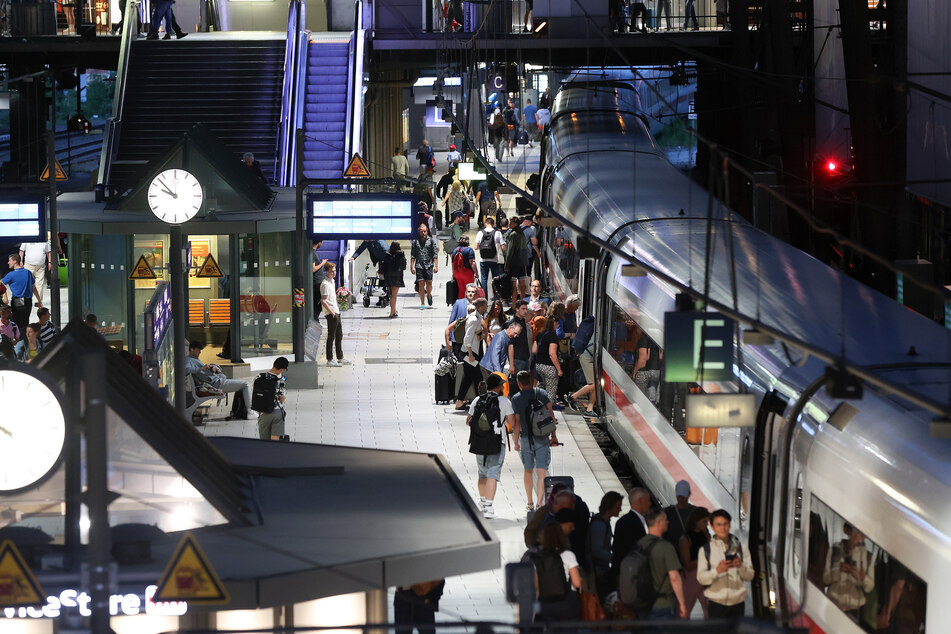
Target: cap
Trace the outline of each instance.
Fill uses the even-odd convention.
[[[689,497],[691,493],[691,488],[689,483],[685,480],[681,480],[676,483],[675,488],[675,495],[678,497]]]
[[[486,380],[486,387],[491,390],[499,387],[503,385],[504,381],[502,377],[497,374],[492,373],[488,376]]]
[[[565,305],[575,302],[579,302],[580,304],[580,299],[579,295],[576,294],[572,294],[567,297],[565,301]]]
[[[568,508],[562,508],[554,514],[554,518],[556,522],[560,523],[575,522],[576,519],[574,511]]]
[[[455,219],[460,217],[464,217],[466,215],[461,211],[457,211],[452,213],[452,219]]]
[[[456,145],[452,144],[449,147],[450,150],[457,150]]]

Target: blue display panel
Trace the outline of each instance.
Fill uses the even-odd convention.
[[[11,199],[8,195],[0,199],[0,240],[28,242],[39,242],[48,240],[46,230],[46,196],[32,196],[26,195]]]
[[[334,194],[311,194],[307,195],[305,211],[309,238],[358,239],[410,239],[414,236],[417,216],[417,197],[409,194],[376,193]]]

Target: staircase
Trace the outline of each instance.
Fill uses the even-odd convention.
[[[309,45],[304,121],[304,161],[303,170],[305,178],[315,179],[324,178],[340,178],[345,167],[346,121],[348,97],[349,41],[344,42],[312,40]]]
[[[203,123],[239,158],[246,152],[252,152],[260,164],[268,180],[274,173],[283,84],[286,34],[282,33],[257,33],[245,40],[235,38],[221,39],[215,34],[192,34],[187,40],[159,41],[138,40],[132,44],[127,80],[126,100],[109,178],[109,185],[121,188],[134,184],[129,182],[142,167],[159,155],[197,122]]]

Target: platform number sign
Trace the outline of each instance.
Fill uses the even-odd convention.
[[[506,85],[505,76],[501,74],[494,74],[490,76],[489,87],[489,92],[497,92],[504,93]]]
[[[672,382],[724,381],[733,379],[734,337],[734,321],[717,313],[707,312],[669,312],[665,314],[664,351],[664,381]]]

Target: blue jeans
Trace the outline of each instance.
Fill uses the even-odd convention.
[[[502,263],[494,262],[490,262],[482,261],[480,264],[481,282],[482,288],[486,290],[487,298],[489,295],[489,288],[487,284],[488,276],[490,273],[494,279],[502,275],[503,269]],[[494,291],[491,294],[493,300],[498,299]]]
[[[692,21],[694,30],[700,29],[695,7],[695,0],[685,0],[685,15],[684,30],[690,28],[688,24]]]
[[[677,619],[679,616],[678,608],[652,608],[649,613],[648,618],[651,620],[670,620]]]
[[[167,34],[173,33],[172,4],[172,0],[158,0],[154,6],[153,11],[150,33],[157,34],[163,18],[165,21],[165,29]]]

